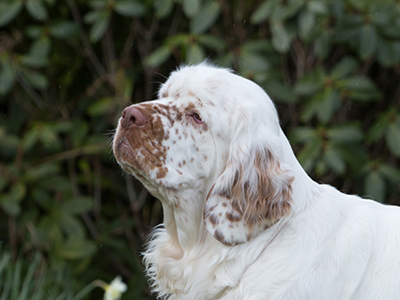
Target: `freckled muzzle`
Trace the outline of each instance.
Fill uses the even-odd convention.
[[[145,103],[138,105],[133,105],[126,108],[122,112],[113,142],[113,152],[118,162],[124,170],[136,176],[138,171],[150,177],[154,173],[155,179],[160,179],[166,176],[168,169],[165,167],[166,149],[162,142],[169,136],[165,132],[164,126],[160,113],[161,109],[159,105],[151,103]]]

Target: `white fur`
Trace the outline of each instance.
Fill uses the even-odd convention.
[[[357,299],[361,300],[400,299],[400,208],[382,205],[376,202],[344,194],[329,185],[321,185],[310,179],[298,162],[285,135],[280,128],[276,110],[270,98],[255,84],[226,70],[203,64],[185,67],[173,73],[160,90],[160,98],[152,103],[174,104],[183,111],[190,104],[194,104],[209,130],[200,132],[188,115],[183,121],[172,124],[163,119],[163,123],[170,136],[163,144],[169,147],[164,163],[170,170],[164,179],[156,179],[152,173],[140,179],[162,203],[164,211],[164,224],[155,230],[144,255],[144,260],[153,290],[160,299],[199,300],[203,299],[252,300],[280,299],[335,300]],[[245,240],[248,227],[243,219],[238,223],[237,231],[229,229],[220,204],[226,200],[210,199],[218,203],[216,227],[203,219],[208,194],[217,183],[228,186],[232,185],[234,169],[243,170],[245,180],[250,180],[248,187],[254,193],[257,189],[253,164],[255,149],[260,147],[268,150],[273,160],[279,163],[284,179],[271,179],[273,188],[278,191],[289,182],[289,176],[293,178],[291,185],[290,214],[270,222],[264,219],[260,220],[260,224],[269,224],[265,230],[256,232]],[[224,244],[212,237],[215,228],[227,237]],[[179,140],[175,133],[176,127],[187,136]],[[177,167],[178,161],[187,160],[185,166]],[[119,161],[121,165],[128,165],[129,170],[129,162]],[[178,170],[184,175],[179,177]],[[245,167],[236,168],[240,164]]]

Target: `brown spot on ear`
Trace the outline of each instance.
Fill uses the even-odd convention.
[[[217,215],[211,214],[210,215],[208,218],[210,222],[214,227],[218,224],[218,220],[216,216]]]
[[[216,231],[215,229],[214,236],[218,241],[223,242],[225,239],[224,235],[217,229]]]
[[[225,198],[229,200],[231,200],[232,196],[231,191],[230,191],[226,189],[227,190],[221,190],[218,195],[221,197]]]
[[[226,214],[227,219],[231,222],[237,222],[241,220],[242,218],[242,216],[233,214],[228,212]]]

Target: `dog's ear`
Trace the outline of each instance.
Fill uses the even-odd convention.
[[[294,178],[288,168],[282,166],[276,157],[264,146],[254,150],[232,149],[225,169],[215,182],[208,195],[204,213],[204,220],[208,232],[219,241],[228,245],[234,245],[246,242],[250,240],[282,218],[289,215],[291,211],[292,193],[291,185]]]

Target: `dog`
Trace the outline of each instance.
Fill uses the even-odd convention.
[[[201,300],[205,299],[250,300],[283,299],[332,300],[357,299],[361,300],[400,299],[400,208],[381,204],[352,195],[343,194],[333,187],[313,181],[302,168],[280,126],[277,112],[271,99],[258,85],[225,69],[204,63],[194,66],[185,66],[173,72],[159,91],[158,99],[129,106],[123,110],[113,141],[113,152],[122,169],[136,177],[163,205],[164,223],[154,230],[144,255],[144,261],[152,289],[159,299]]]

